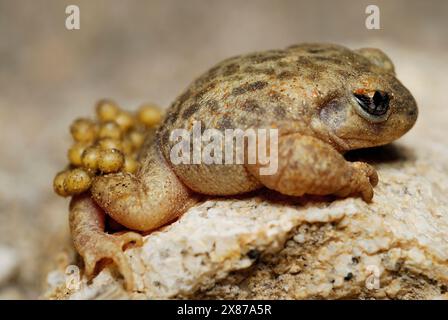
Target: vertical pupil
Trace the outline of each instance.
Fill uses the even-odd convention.
[[[389,103],[390,99],[388,93],[376,90],[371,98],[367,95],[355,94],[356,99],[357,98],[358,102],[363,109],[369,113],[375,115],[382,115],[386,113],[389,107]]]
[[[373,96],[373,104],[375,105],[375,109],[382,108],[387,108],[389,103],[389,97],[387,93],[383,93],[380,91],[375,91],[375,93]]]

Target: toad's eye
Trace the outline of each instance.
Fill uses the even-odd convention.
[[[368,120],[375,121],[382,121],[386,119],[389,108],[389,103],[390,99],[389,95],[385,92],[379,91],[378,90],[373,93],[373,97],[365,94],[360,94],[354,93],[354,96],[359,107],[361,116],[364,116]]]
[[[375,91],[372,98],[367,95],[359,94],[354,94],[357,101],[363,110],[372,115],[381,116],[387,113],[389,107],[389,103],[390,99],[388,94],[384,92],[379,91]]]

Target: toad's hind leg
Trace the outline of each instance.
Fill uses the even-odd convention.
[[[110,259],[115,263],[125,279],[126,286],[128,290],[132,290],[134,286],[133,274],[127,259],[124,253],[125,246],[132,242],[138,245],[142,245],[142,238],[140,234],[133,232],[126,232],[119,234],[108,234],[104,232],[105,224],[105,214],[103,210],[97,206],[91,198],[89,194],[82,195],[73,197],[70,206],[69,222],[74,245],[79,254],[83,257],[84,261],[86,275],[90,277],[94,274],[97,263],[104,259]]]
[[[119,173],[102,176],[96,178],[91,189],[94,200],[116,221],[130,229],[141,231],[150,231],[158,228],[174,220],[196,202],[193,192],[186,187],[177,177],[154,142],[149,146],[148,153],[141,163],[141,168],[136,175],[125,173]]]

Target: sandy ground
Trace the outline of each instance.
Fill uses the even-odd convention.
[[[367,30],[364,25],[365,8],[370,1],[199,1],[87,1],[25,0],[18,2],[0,0],[0,260],[8,260],[0,266],[0,298],[37,298],[41,290],[47,272],[61,257],[60,252],[70,252],[67,221],[67,200],[59,198],[53,194],[51,185],[54,174],[66,164],[66,150],[71,143],[67,127],[75,117],[92,114],[94,102],[103,97],[112,97],[126,108],[133,109],[143,102],[152,101],[166,107],[192,79],[220,60],[232,55],[263,49],[284,47],[294,43],[328,41],[355,47],[370,46],[379,47],[389,54],[395,63],[399,77],[415,95],[420,107],[420,119],[410,135],[425,144],[425,128],[436,126],[440,128],[430,139],[443,142],[446,138],[448,114],[445,108],[448,67],[446,61],[448,23],[446,17],[448,1],[375,1],[381,10],[381,30]],[[81,29],[76,31],[65,30],[65,6],[78,3],[81,11]],[[3,271],[9,272],[2,280]]]

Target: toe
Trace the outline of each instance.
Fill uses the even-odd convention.
[[[84,260],[85,270],[85,274],[90,278],[94,276],[97,263],[104,259],[110,259],[118,267],[118,271],[121,273],[125,280],[125,285],[128,290],[133,290],[134,286],[133,272],[128,259],[124,252],[125,248],[129,243],[133,243],[139,246],[143,244],[142,236],[140,234],[133,232],[124,232],[120,234],[97,234],[94,240],[96,245],[84,248],[80,253]]]
[[[118,240],[123,251],[124,250],[128,244],[134,244],[137,246],[142,246],[143,244],[143,239],[141,235],[135,232],[120,232],[120,233],[112,235],[114,237]]]
[[[363,200],[366,202],[370,203],[372,201],[374,193],[373,190],[372,186],[369,184],[368,183],[361,191],[361,195]]]
[[[366,163],[362,162],[355,162],[354,161],[353,166],[357,171],[363,172],[361,173],[367,177],[368,177],[370,183],[374,188],[378,183],[378,175],[374,167]]]

